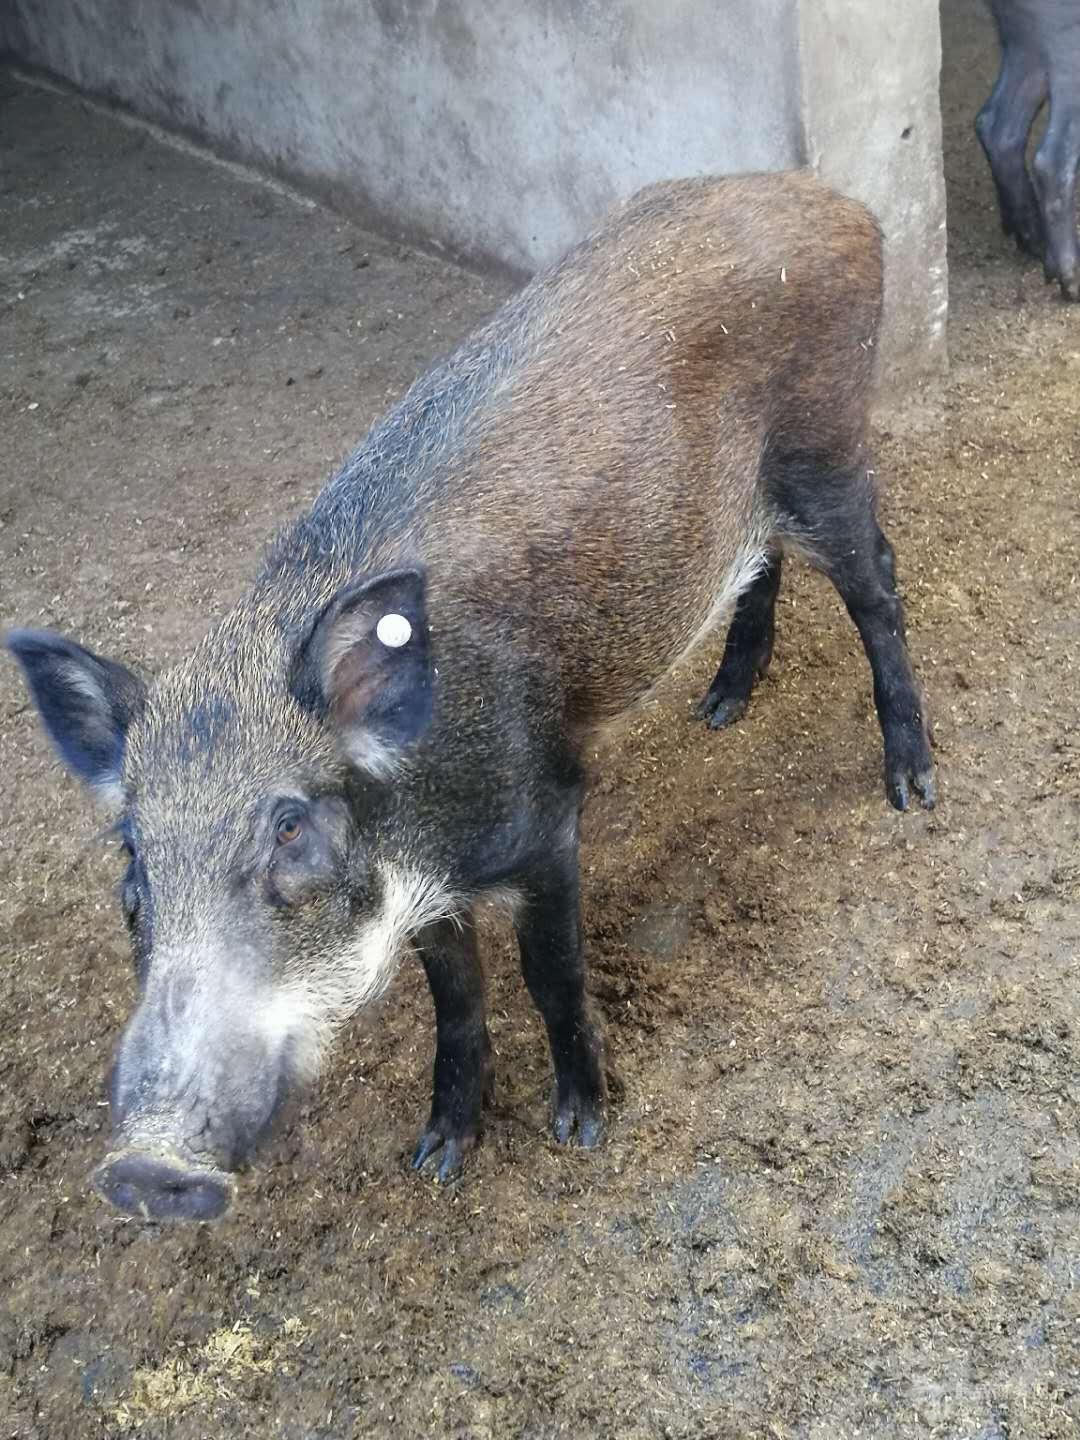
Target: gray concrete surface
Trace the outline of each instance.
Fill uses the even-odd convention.
[[[258,3],[254,0],[150,0],[133,7],[124,0],[11,0],[0,18],[0,51],[114,101],[308,187],[381,227],[473,260],[529,271],[555,258],[616,200],[654,179],[679,174],[817,164],[838,187],[871,203],[887,234],[890,276],[884,348],[889,379],[923,374],[944,364],[944,214],[938,98],[939,46],[937,0],[726,0],[721,7],[704,0],[552,0],[525,6],[513,0],[373,0]]]
[[[881,220],[886,239],[885,378],[902,378],[929,372],[945,362],[948,301],[945,198],[939,94],[940,24],[936,0],[905,0],[892,4],[874,0],[802,0],[800,7],[800,62],[804,158],[838,189],[862,199]]]

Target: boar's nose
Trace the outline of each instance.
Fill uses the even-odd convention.
[[[134,1151],[126,1151],[108,1157],[97,1169],[94,1176],[95,1185],[110,1202],[125,1211],[149,1219],[208,1220],[217,1218],[225,1212],[232,1198],[232,1184],[225,1174],[186,1165],[178,1157]]]

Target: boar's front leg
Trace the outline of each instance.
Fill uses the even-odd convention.
[[[600,1036],[588,1013],[581,925],[577,819],[574,815],[571,840],[529,873],[521,884],[522,898],[515,919],[524,980],[546,1024],[555,1072],[554,1117],[553,1131],[557,1142],[566,1143],[576,1135],[577,1143],[591,1149],[602,1139],[606,1093]]]
[[[434,1153],[442,1151],[437,1173],[441,1182],[451,1179],[460,1171],[465,1154],[475,1145],[480,1133],[483,1104],[490,1102],[493,1090],[493,1068],[486,1019],[484,981],[472,918],[467,916],[457,920],[444,919],[424,929],[416,941],[434,999],[437,1036],[432,1105],[428,1126],[413,1154],[412,1167],[419,1170]]]

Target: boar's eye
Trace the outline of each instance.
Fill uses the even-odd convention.
[[[139,890],[139,880],[135,848],[130,833],[122,826],[117,830],[121,851],[128,863],[120,884],[120,896],[121,906],[125,919],[129,925],[133,924],[137,916],[140,901]]]
[[[276,844],[281,845],[288,845],[299,839],[304,829],[303,823],[299,816],[294,813],[287,813],[278,819],[275,831]]]
[[[140,895],[134,860],[132,860],[122,881],[120,891],[121,906],[125,919],[129,925],[133,925],[137,918],[140,906]]]

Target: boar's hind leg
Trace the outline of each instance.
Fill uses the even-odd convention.
[[[490,1100],[493,1087],[491,1048],[486,1024],[484,982],[473,923],[468,916],[461,921],[442,920],[424,930],[416,941],[434,999],[437,1036],[432,1105],[428,1125],[415,1150],[411,1165],[418,1170],[436,1151],[442,1151],[437,1177],[444,1181],[453,1178],[460,1170],[465,1153],[475,1144],[480,1132],[483,1105]]]
[[[722,728],[739,720],[746,711],[754,684],[766,674],[773,652],[776,601],[780,583],[781,555],[778,551],[771,554],[764,570],[741,595],[727,636],[722,662],[706,694],[696,707],[696,715],[707,720],[711,729]]]
[[[1033,168],[1042,211],[1045,236],[1044,268],[1047,280],[1059,280],[1063,296],[1071,300],[1080,300],[1080,256],[1077,243],[1076,210],[1077,169],[1080,162],[1080,95],[1065,90],[1060,99],[1052,93],[1050,123],[1034,157]]]
[[[861,636],[872,671],[875,703],[884,741],[886,792],[893,807],[905,811],[913,789],[926,809],[933,808],[935,797],[934,777],[922,697],[907,650],[903,609],[896,590],[894,551],[876,521],[871,482],[863,461],[852,467],[839,467],[806,456],[792,457],[770,477],[770,487],[784,517],[779,528],[831,578]]]
[[[988,159],[997,191],[1003,229],[1015,238],[1019,247],[1036,258],[1043,256],[1043,233],[1039,207],[1025,161],[1026,144],[1031,125],[1046,96],[1046,78],[1041,66],[1033,55],[1022,47],[1006,43],[1000,73],[991,95],[976,119],[976,132]]]
[[[522,880],[522,901],[515,919],[525,983],[545,1022],[555,1070],[554,1136],[562,1144],[576,1135],[578,1143],[589,1149],[602,1139],[606,1088],[602,1062],[602,1044],[587,1009],[580,909],[576,816],[572,844],[557,852]]]

